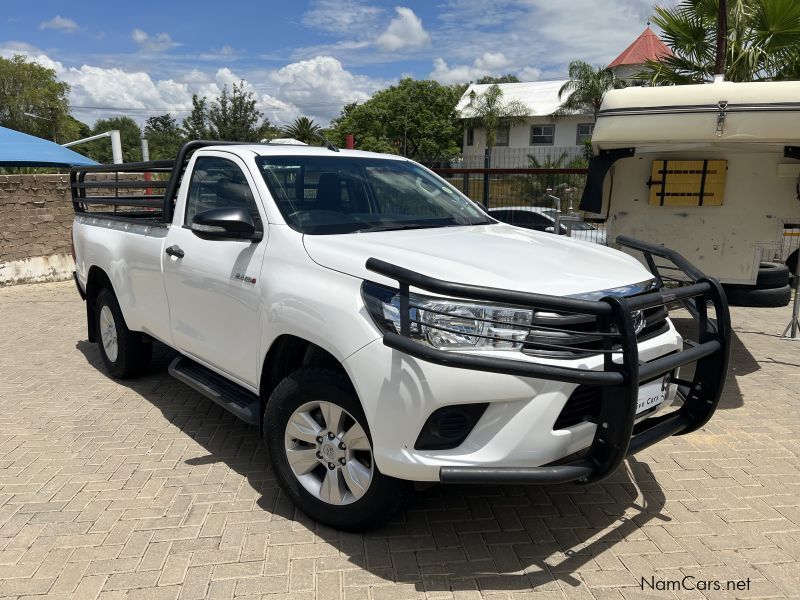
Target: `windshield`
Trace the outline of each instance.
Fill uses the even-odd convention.
[[[330,234],[486,224],[494,222],[474,204],[450,185],[414,163],[398,160],[340,156],[263,156],[256,159],[261,172],[282,215],[292,228],[306,234]]]

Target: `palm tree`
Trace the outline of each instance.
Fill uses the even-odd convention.
[[[560,88],[558,93],[561,104],[554,116],[560,116],[570,114],[581,114],[592,113],[596,120],[604,96],[607,91],[624,87],[626,83],[615,76],[611,69],[601,66],[595,67],[583,61],[575,60],[570,63],[568,68],[569,80]]]
[[[729,81],[754,81],[792,79],[800,78],[800,3],[795,0],[729,0],[727,15],[727,41],[725,79]],[[713,79],[716,54],[716,34],[719,0],[684,0],[674,8],[656,7],[653,22],[661,28],[664,41],[673,50],[674,56],[662,58],[661,62],[648,62],[645,68],[637,77],[652,84],[686,84],[707,82]]]
[[[504,101],[502,90],[497,84],[493,84],[481,94],[477,94],[473,91],[470,95],[470,102],[462,112],[465,117],[471,125],[484,127],[486,131],[486,146],[490,149],[495,146],[497,130],[524,122],[526,118],[532,112],[522,101],[512,100]]]
[[[287,137],[293,138],[307,144],[317,143],[320,139],[319,135],[323,129],[313,120],[305,116],[301,116],[295,119],[293,123],[285,127],[281,130],[281,134]]]

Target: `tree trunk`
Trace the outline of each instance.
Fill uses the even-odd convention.
[[[724,78],[727,47],[727,0],[719,0],[719,10],[717,26],[716,41],[716,56],[714,76],[715,81]]]

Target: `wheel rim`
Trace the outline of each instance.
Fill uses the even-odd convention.
[[[333,505],[348,505],[360,499],[370,487],[374,474],[374,463],[371,445],[363,427],[349,412],[335,404],[323,401],[316,401],[303,404],[293,412],[287,423],[285,433],[285,451],[289,466],[300,484],[311,494],[318,499]]]
[[[109,307],[106,305],[102,307],[100,314],[100,332],[102,344],[107,358],[112,362],[116,361],[118,354],[118,347],[117,332],[113,314]]]

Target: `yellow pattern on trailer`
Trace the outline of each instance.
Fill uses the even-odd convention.
[[[649,204],[655,206],[720,206],[723,202],[727,164],[727,160],[653,160],[652,165],[651,177],[648,183],[650,189]]]

